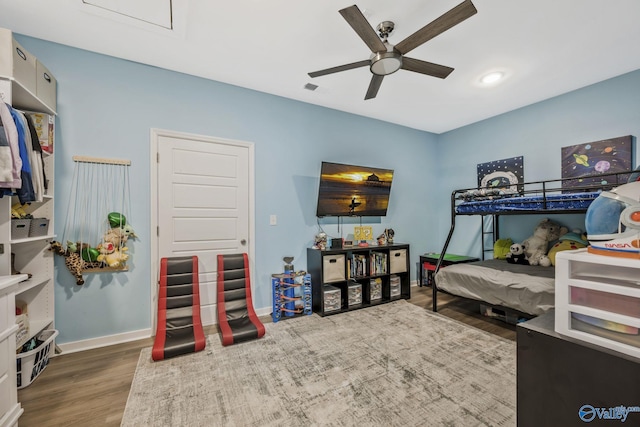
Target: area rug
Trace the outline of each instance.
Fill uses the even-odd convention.
[[[151,361],[151,348],[142,349],[123,417],[122,426],[403,426],[516,426],[516,348],[514,343],[400,300],[387,304],[325,317],[315,315],[293,318],[266,325],[266,336],[258,340],[222,348],[218,335],[208,336],[205,351],[158,362]]]

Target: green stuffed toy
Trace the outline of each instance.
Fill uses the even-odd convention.
[[[506,260],[507,256],[510,252],[510,248],[513,243],[512,238],[502,238],[504,239],[499,239],[494,243],[494,247],[493,254],[494,259]]]

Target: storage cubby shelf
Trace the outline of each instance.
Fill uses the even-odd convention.
[[[359,309],[400,299],[410,299],[410,290],[409,245],[405,244],[320,250],[311,248],[307,249],[307,267],[312,279],[313,311],[323,316]],[[359,302],[350,305],[349,298],[349,286],[360,286],[361,297]],[[337,306],[337,298],[339,298],[339,306]]]

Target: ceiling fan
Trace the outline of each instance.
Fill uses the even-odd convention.
[[[364,100],[375,98],[383,80],[384,76],[391,74],[400,69],[411,71],[444,79],[454,70],[453,68],[403,56],[412,50],[477,13],[477,9],[470,0],[465,0],[460,4],[395,45],[388,43],[387,38],[394,28],[394,23],[390,21],[384,21],[377,26],[379,37],[358,7],[354,5],[338,11],[370,49],[372,53],[369,59],[308,73],[313,78],[369,65],[372,74],[372,78]]]

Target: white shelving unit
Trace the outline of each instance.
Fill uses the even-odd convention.
[[[640,259],[622,258],[592,254],[585,249],[574,251],[565,251],[557,254],[556,263],[556,286],[555,329],[558,333],[617,351],[640,359]]]
[[[54,239],[54,155],[43,152],[44,167],[48,188],[42,202],[34,202],[24,207],[26,212],[32,214],[34,218],[45,218],[49,220],[48,232],[43,236],[11,239],[11,206],[18,202],[17,198],[5,196],[0,199],[0,276],[21,278],[12,288],[11,312],[7,314],[10,323],[15,323],[15,301],[26,303],[29,320],[29,339],[36,336],[45,329],[54,329],[54,268],[53,253],[48,250],[49,242]],[[10,30],[0,29],[0,99],[18,109],[25,111],[46,113],[55,116],[56,112],[56,81],[52,74],[34,57],[16,42]],[[9,364],[13,367],[12,387],[16,388],[16,363],[14,342],[14,352],[9,356],[12,360],[6,360],[6,355],[2,353],[0,365]],[[15,254],[14,268],[23,274],[19,276],[12,276],[11,253]],[[15,425],[8,420],[5,425],[0,414],[0,426]],[[26,281],[27,274],[32,275]]]

